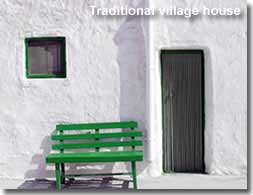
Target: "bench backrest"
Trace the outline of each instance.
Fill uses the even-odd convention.
[[[125,121],[121,122],[117,122],[95,123],[69,124],[58,124],[56,127],[57,135],[52,135],[52,140],[60,142],[52,145],[52,150],[60,150],[61,154],[64,150],[71,149],[94,148],[98,153],[100,148],[107,147],[131,147],[133,151],[136,146],[142,146],[143,142],[140,140],[136,140],[135,137],[139,137],[143,136],[142,131],[136,130],[139,124],[135,121]],[[129,129],[128,131],[114,132],[104,132],[104,129]],[[112,141],[106,141],[106,139],[111,138],[128,138],[128,137],[132,139],[125,141],[120,140]],[[75,132],[81,130],[92,130],[92,132],[86,133],[77,133]],[[79,143],[63,143],[68,140],[75,140]],[[73,131],[76,133],[68,134],[64,133]],[[103,129],[103,132],[99,131]]]

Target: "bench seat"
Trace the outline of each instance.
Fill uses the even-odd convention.
[[[46,162],[49,163],[81,163],[90,162],[88,163],[95,162],[117,162],[138,161],[142,161],[143,159],[143,151],[134,150],[132,151],[124,151],[96,152],[92,152],[72,153],[57,153],[49,154],[46,159]]]

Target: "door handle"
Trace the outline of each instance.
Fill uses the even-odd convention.
[[[169,95],[165,96],[165,102],[169,101],[167,100],[172,100],[173,99],[175,95],[174,94],[174,90],[172,89],[170,89],[168,94]]]
[[[174,96],[174,90],[172,89],[170,89],[169,93],[169,97],[172,99]]]

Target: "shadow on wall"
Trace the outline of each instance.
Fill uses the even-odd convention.
[[[50,163],[51,164],[46,164],[45,160],[47,155],[51,153],[52,149],[51,150],[52,144],[53,144],[57,143],[51,140],[51,137],[55,132],[56,131],[52,132],[50,136],[46,136],[43,140],[40,148],[44,152],[41,154],[35,154],[32,158],[31,163],[33,167],[36,166],[36,168],[29,170],[25,173],[25,177],[26,179],[31,178],[39,179],[50,178],[55,178],[55,165]],[[111,173],[113,169],[114,165],[113,163],[103,163],[99,164],[84,163],[78,164],[70,163],[66,163],[65,166],[66,173],[76,174],[87,173],[102,173],[106,172]],[[84,152],[89,150],[83,150]],[[79,142],[77,141],[77,143],[81,143]],[[72,143],[74,143],[73,140]]]
[[[118,47],[118,56],[117,58],[119,66],[120,76],[120,120],[123,121],[134,120],[138,121],[139,129],[143,131],[144,135],[143,139],[144,143],[144,158],[146,157],[147,145],[145,142],[145,138],[147,134],[145,127],[146,101],[145,103],[146,95],[146,83],[146,75],[145,71],[146,67],[146,52],[145,47],[146,43],[143,26],[143,22],[141,17],[128,16],[124,22],[120,27],[114,38],[115,43]],[[141,0],[134,5],[134,1],[130,1],[129,7],[145,7],[145,1]],[[137,163],[137,167],[138,173],[141,173],[146,166],[144,161]],[[126,163],[126,166],[129,171],[131,171],[130,163]]]
[[[213,129],[214,119],[214,109],[213,111],[214,105],[213,107],[214,101],[214,94],[213,89],[214,91],[213,80],[213,67],[211,59],[211,53],[209,49],[205,47],[201,49],[205,50],[204,51],[204,72],[205,92],[204,98],[205,104],[204,108],[205,114],[204,133],[204,154],[205,168],[205,172],[210,173],[211,166],[210,162],[214,162],[213,149],[211,146],[214,145]]]
[[[50,177],[54,177],[55,174],[54,169],[48,170],[47,165],[45,162],[45,157],[50,153],[52,144],[51,137],[51,136],[53,133],[49,136],[46,136],[43,140],[40,147],[43,152],[42,154],[36,154],[32,157],[31,164],[33,165],[37,165],[37,168],[35,169],[28,170],[25,174],[25,178],[41,178]]]

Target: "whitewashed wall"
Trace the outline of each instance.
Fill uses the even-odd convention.
[[[150,24],[142,17],[97,17],[91,16],[89,5],[95,5],[99,7],[110,7],[124,5],[135,7],[144,7],[146,2],[142,0],[99,0],[95,1],[71,0],[2,0],[0,6],[0,68],[1,72],[0,81],[0,177],[7,178],[42,178],[54,176],[53,169],[45,165],[45,157],[50,151],[50,136],[54,131],[55,124],[61,122],[85,122],[129,120],[137,120],[145,134],[145,162],[138,164],[138,172],[143,175],[160,175],[162,171],[162,141],[160,91],[160,77],[159,50],[164,47],[169,48],[204,48],[206,55],[206,156],[207,172],[214,174],[246,174],[246,168],[246,78],[246,16],[239,19],[213,19],[199,18],[195,20],[189,20],[177,18],[154,18],[150,20]],[[25,79],[25,61],[24,38],[36,36],[66,36],[67,55],[67,79]],[[171,1],[159,0],[150,2],[151,6],[167,6],[171,3],[183,6],[191,5],[198,6],[234,6],[241,6],[245,8],[245,3],[240,0],[204,0]],[[125,164],[116,164],[101,167],[110,170],[121,169]],[[93,171],[94,167],[89,167]]]
[[[149,66],[147,72],[147,94],[149,95],[147,99],[147,105],[149,105],[149,128],[151,144],[150,146],[151,154],[149,159],[154,166],[151,172],[155,175],[160,175],[159,170],[162,170],[162,145],[157,143],[162,143],[161,89],[159,53],[161,49],[179,49],[183,48],[192,49],[203,49],[205,57],[205,157],[206,171],[211,174],[228,175],[235,175],[246,174],[247,168],[247,15],[246,1],[238,0],[189,0],[185,1],[181,0],[158,0],[156,1],[150,1],[150,7],[156,8],[165,7],[172,5],[179,7],[197,7],[201,10],[204,6],[209,8],[218,7],[224,7],[241,8],[243,13],[240,17],[232,17],[224,18],[216,16],[211,17],[201,16],[189,19],[177,16],[175,17],[155,17],[150,19],[150,31]]]
[[[91,16],[91,10],[88,6],[94,4],[99,7],[126,6],[142,6],[141,1],[134,3],[130,1],[107,1],[99,0],[95,1],[71,0],[2,0],[0,6],[0,68],[1,72],[0,81],[0,151],[1,155],[0,162],[0,177],[17,178],[42,178],[53,176],[54,172],[45,164],[45,157],[50,151],[51,143],[50,136],[54,131],[55,125],[60,122],[89,122],[104,121],[137,120],[142,128],[144,127],[145,113],[145,67],[145,49],[143,29],[140,19],[122,17],[100,18]],[[26,79],[25,72],[25,57],[24,38],[37,36],[66,36],[67,62],[67,79]],[[106,170],[117,169],[115,165],[107,165]]]

